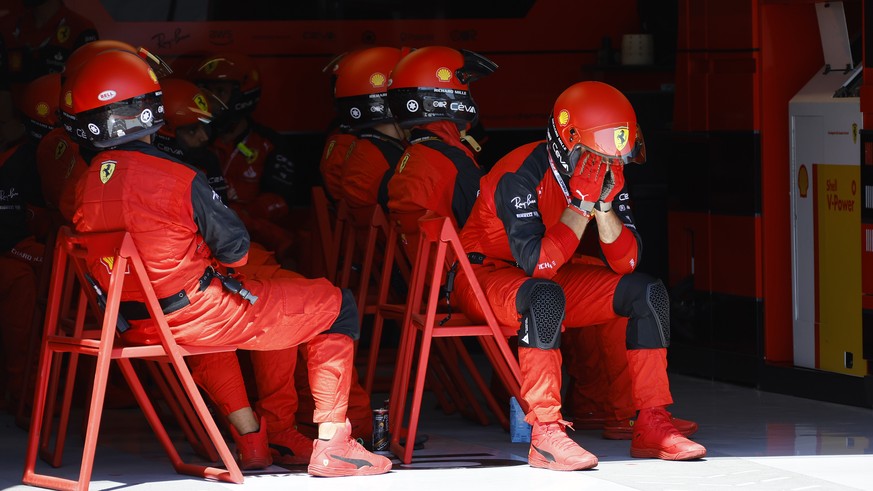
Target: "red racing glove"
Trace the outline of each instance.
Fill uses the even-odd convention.
[[[599,199],[595,207],[599,211],[605,212],[611,210],[613,202],[624,187],[625,181],[623,174],[623,165],[617,164],[606,165],[607,169],[604,179]]]
[[[587,151],[584,156],[578,163],[569,181],[569,189],[571,196],[571,209],[590,219],[596,201],[601,195],[607,165],[603,164],[600,157]]]

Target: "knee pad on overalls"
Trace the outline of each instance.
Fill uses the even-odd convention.
[[[516,298],[517,311],[522,315],[518,336],[519,347],[525,347],[545,349],[556,349],[560,347],[561,325],[565,315],[565,296],[561,286],[550,280],[532,278],[528,280],[519,288]]]
[[[670,306],[668,293],[662,281],[642,273],[632,273],[622,277],[617,286],[614,295],[613,306],[616,313],[629,318],[627,326],[626,343],[628,349],[643,349],[664,348],[669,346],[670,338],[670,321],[669,316]]]

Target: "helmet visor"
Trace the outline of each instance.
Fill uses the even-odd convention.
[[[149,64],[158,79],[162,79],[170,76],[173,72],[172,68],[158,56],[153,54],[144,48],[140,47],[136,53]]]
[[[163,107],[160,92],[155,92],[93,109],[74,115],[63,112],[67,131],[76,135],[78,141],[87,143],[96,148],[106,148],[137,139],[144,135],[157,131],[164,123]]]
[[[591,152],[604,158],[608,163],[617,160],[619,165],[631,163],[642,164],[646,162],[646,151],[644,137],[638,124],[631,125],[611,125],[606,128],[597,129],[590,131],[582,138],[582,142],[575,147],[571,153],[575,153],[578,149],[579,153]]]

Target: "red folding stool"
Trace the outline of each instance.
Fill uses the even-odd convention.
[[[48,302],[23,478],[25,484],[60,490],[89,489],[110,363],[115,360],[175,470],[179,473],[237,483],[243,483],[243,476],[196,386],[184,360],[185,356],[236,350],[232,346],[198,347],[178,345],[171,333],[155,293],[148,279],[143,263],[130,235],[124,231],[75,235],[68,227],[61,227],[56,244]],[[88,415],[84,446],[78,480],[71,480],[36,472],[36,460],[42,443],[47,443],[52,432],[53,418],[52,410],[56,396],[58,373],[63,352],[70,353],[68,371],[74,373],[79,355],[96,356],[96,367]],[[157,413],[131,363],[132,358],[160,362],[173,369],[163,372],[177,379],[187,399],[225,468],[186,463],[181,458]],[[144,345],[125,345],[118,333],[121,293],[125,282],[132,282],[143,293],[148,311],[155,324],[160,344]],[[95,257],[112,258],[112,271],[125,273],[112,275],[105,295],[99,295],[91,283],[86,261],[88,255]],[[57,438],[61,443],[66,432],[73,378],[68,372]],[[68,326],[62,310],[73,303],[77,305],[72,326]],[[98,330],[85,325],[86,312],[89,308],[101,324]],[[57,448],[53,455],[60,456]]]
[[[392,452],[405,464],[410,464],[420,415],[424,386],[431,346],[441,338],[448,338],[463,349],[460,337],[473,336],[478,338],[497,375],[511,395],[522,401],[520,394],[521,375],[518,363],[507,342],[507,338],[516,334],[517,327],[499,325],[475,276],[452,223],[447,217],[423,218],[419,221],[420,238],[417,255],[413,268],[408,301],[403,324],[395,377],[390,396],[392,416],[389,420],[390,446]],[[460,268],[470,280],[472,289],[484,313],[486,323],[474,322],[455,306],[449,315],[437,311],[441,285],[452,268]],[[495,401],[483,379],[474,369],[469,374],[505,428],[508,424],[503,413],[503,406]],[[403,425],[406,418],[406,400],[411,380],[414,386],[405,433]],[[413,380],[413,359],[417,346],[419,359]],[[458,353],[463,359],[467,350],[459,349]],[[401,445],[401,434],[407,442]]]
[[[409,262],[402,250],[399,250],[400,234],[397,225],[389,225],[383,214],[382,218],[374,217],[374,225],[382,228],[384,219],[385,246],[382,258],[382,263],[377,282],[378,290],[372,309],[373,317],[372,332],[365,376],[364,389],[368,394],[372,393],[380,353],[382,333],[385,320],[392,319],[399,321],[403,319],[406,309],[406,299],[393,300],[391,296],[393,269],[395,265],[403,280],[408,283],[411,274]]]
[[[44,322],[46,306],[46,300],[52,267],[53,250],[59,226],[52,222],[47,233],[42,265],[37,278],[36,305],[33,315],[31,330],[28,341],[21,395],[19,396],[15,419],[16,425],[24,429],[28,427],[30,418],[29,409],[27,404],[33,400],[28,397],[31,386],[34,382],[35,367],[39,350],[39,340],[40,328]]]
[[[374,315],[370,349],[367,359],[364,388],[370,394],[375,381],[375,374],[380,355],[382,329],[387,318],[401,322],[407,309],[406,298],[396,299],[397,292],[391,290],[400,279],[407,284],[410,278],[410,266],[402,247],[398,249],[400,236],[396,227],[389,226],[387,218],[379,205],[358,209],[348,209],[347,216],[341,218],[347,225],[342,239],[345,243],[344,257],[353,257],[354,261],[344,260],[340,287],[352,286],[355,292],[361,321],[367,315]],[[486,426],[489,421],[459,367],[459,358],[470,368],[473,364],[462,344],[436,340],[437,355],[427,375],[427,385],[436,396],[445,413],[450,414],[457,410]],[[349,285],[352,262],[360,263],[358,282]],[[375,296],[369,294],[370,281],[362,280],[371,277],[378,290]],[[358,242],[362,239],[364,247],[358,247]],[[358,256],[351,256],[360,250],[364,251]]]
[[[328,278],[332,282],[337,280],[337,272],[339,252],[339,238],[342,232],[343,224],[338,221],[337,216],[339,212],[344,210],[345,205],[339,206],[333,206],[328,199],[323,187],[314,185],[311,189],[311,197],[316,220],[317,235],[320,243],[319,253],[322,257],[324,277]]]

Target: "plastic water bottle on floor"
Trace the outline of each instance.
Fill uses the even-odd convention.
[[[511,396],[510,401],[510,409],[509,422],[511,442],[516,443],[529,443],[531,440],[531,425],[524,420],[525,415],[516,398]]]

